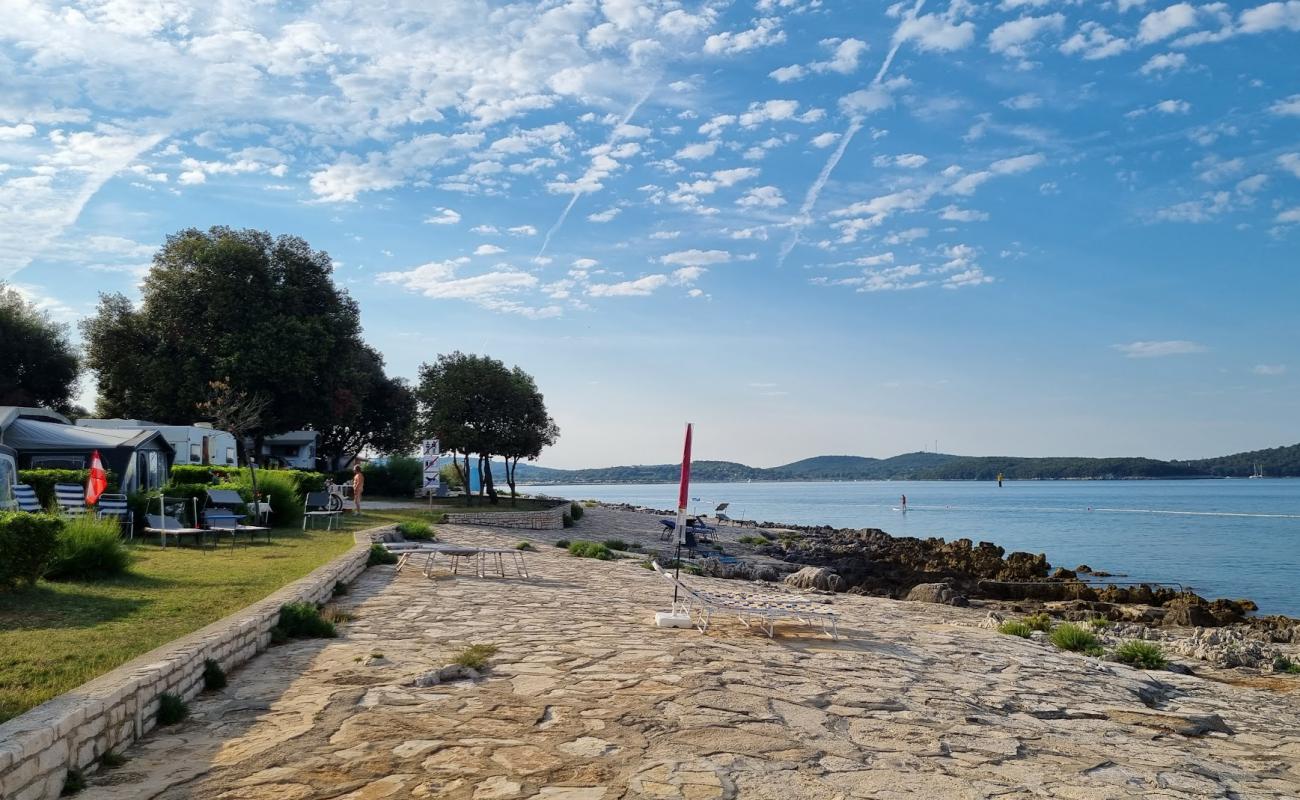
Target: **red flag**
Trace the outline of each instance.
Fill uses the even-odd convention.
[[[681,469],[678,510],[683,512],[688,506],[691,462],[692,424],[688,423],[686,429],[685,443]]]
[[[107,475],[102,463],[99,451],[93,451],[86,490],[86,503],[93,506],[107,489]]]

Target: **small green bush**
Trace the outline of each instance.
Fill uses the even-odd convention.
[[[61,796],[70,796],[78,793],[86,788],[86,781],[84,773],[81,769],[74,767],[68,770],[61,792]]]
[[[1072,623],[1063,623],[1050,631],[1049,638],[1054,645],[1063,650],[1078,652],[1094,652],[1099,646],[1099,642],[1096,636],[1090,631]]]
[[[46,573],[59,545],[59,537],[64,524],[60,517],[44,514],[29,514],[18,512],[0,513],[0,591],[20,586],[31,586]]]
[[[432,527],[428,523],[412,520],[400,522],[397,526],[397,530],[406,540],[431,540],[435,538]]]
[[[350,591],[348,585],[338,581],[336,581],[331,593],[332,597],[336,597],[348,595]]]
[[[580,540],[571,543],[568,547],[569,553],[574,556],[584,558],[591,558],[601,560],[610,560],[614,557],[611,551],[605,544]]]
[[[1300,664],[1291,660],[1285,656],[1280,655],[1275,658],[1273,666],[1275,672],[1290,674],[1300,674]]]
[[[111,769],[119,767],[127,762],[127,758],[123,755],[115,751],[109,750],[102,754],[98,760],[98,762],[103,769]]]
[[[563,548],[567,549],[571,544],[569,540],[565,539],[559,539],[554,545],[559,548]]]
[[[629,549],[629,545],[621,539],[613,538],[605,540],[603,543],[608,549],[613,550],[625,551]]]
[[[516,549],[522,551],[533,551],[537,549],[529,542],[525,541],[521,541],[516,545]]]
[[[417,458],[402,456],[390,456],[381,464],[367,463],[361,468],[365,479],[365,490],[367,495],[398,497],[411,497],[422,485],[422,461]]]
[[[571,503],[569,513],[574,522],[581,520],[585,512],[583,506],[576,502]]]
[[[574,526],[574,520],[569,512],[564,512],[562,519],[564,528],[570,528]]]
[[[110,518],[100,519],[86,514],[66,521],[58,536],[58,544],[46,574],[48,580],[93,580],[116,576],[125,573],[132,557],[121,539],[119,521]]]
[[[752,545],[756,546],[760,546],[768,544],[769,540],[765,537],[749,535],[745,535],[738,538],[737,540],[739,543]]]
[[[171,693],[163,693],[160,698],[159,708],[157,714],[157,723],[161,726],[168,726],[176,724],[187,718],[189,714],[188,704],[179,696]]]
[[[396,564],[399,558],[394,554],[390,552],[379,543],[375,543],[371,545],[367,560],[367,566],[386,565]]]
[[[999,625],[998,631],[1003,634],[1029,639],[1033,629],[1021,621],[1006,621]]]
[[[205,691],[216,691],[226,687],[227,683],[227,677],[225,672],[219,663],[213,659],[209,658],[204,661],[203,679]]]
[[[1143,669],[1153,670],[1164,669],[1169,664],[1159,645],[1140,640],[1129,640],[1119,645],[1115,651],[1115,660]]]
[[[1022,621],[1033,630],[1048,632],[1052,631],[1052,619],[1047,613],[1039,613],[1024,617]]]
[[[1095,630],[1101,630],[1107,628],[1112,624],[1110,620],[1099,617],[1088,620],[1088,625]]]
[[[487,644],[476,644],[469,647],[459,653],[453,658],[452,663],[482,672],[488,665],[490,657],[496,654],[499,648],[495,645]]]
[[[210,465],[173,465],[170,472],[170,481],[178,484],[212,484],[215,480],[213,469]]]
[[[337,634],[334,624],[324,619],[316,606],[306,602],[295,602],[281,606],[278,626],[288,638],[335,638]]]

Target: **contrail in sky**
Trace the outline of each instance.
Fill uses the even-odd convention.
[[[841,159],[850,142],[861,129],[863,125],[863,118],[855,115],[841,138],[839,145],[823,167],[817,178],[809,188],[797,215],[790,220],[794,231],[779,252],[777,266],[782,267],[786,259],[800,240],[803,228],[808,224],[810,214],[831,174]],[[870,87],[876,87],[882,82],[903,41],[899,40],[893,43],[876,75],[870,83]],[[914,19],[923,7],[925,0],[917,0],[907,19]]]
[[[563,225],[572,209],[583,192],[575,191],[558,219],[545,235],[542,245],[536,257],[541,257],[546,251],[553,236]],[[605,144],[612,144],[619,127],[627,124],[639,108],[649,97],[657,86],[657,78],[625,114],[617,127],[613,128]]]

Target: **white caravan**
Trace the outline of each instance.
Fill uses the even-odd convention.
[[[208,423],[197,422],[189,426],[163,425],[143,420],[125,419],[80,419],[75,424],[82,427],[127,430],[151,430],[159,432],[175,451],[174,465],[194,465],[237,466],[237,451],[235,438],[232,434],[215,429]]]

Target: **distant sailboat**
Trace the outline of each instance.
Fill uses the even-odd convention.
[[[1254,471],[1248,478],[1255,479],[1261,479],[1265,477],[1262,470],[1262,466],[1259,464],[1255,464]]]

